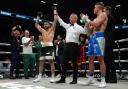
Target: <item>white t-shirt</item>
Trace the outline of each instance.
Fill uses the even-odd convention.
[[[32,50],[32,45],[30,41],[30,44],[27,46],[23,45],[28,42],[30,39],[31,38],[24,37],[22,38],[23,50],[23,54],[32,54],[33,53]]]

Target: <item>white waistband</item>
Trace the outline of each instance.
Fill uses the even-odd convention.
[[[42,47],[49,46],[53,46],[53,43],[51,42],[41,42]]]

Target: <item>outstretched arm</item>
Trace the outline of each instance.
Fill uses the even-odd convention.
[[[61,26],[63,26],[66,30],[69,26],[69,24],[65,23],[59,16],[58,14],[57,16],[58,22],[59,22]]]
[[[57,15],[54,15],[54,20],[52,26],[53,31],[55,32],[56,30],[57,19]]]

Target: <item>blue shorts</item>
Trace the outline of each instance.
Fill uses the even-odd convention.
[[[104,32],[98,32],[94,34],[92,34],[91,33],[90,38],[88,46],[87,56],[104,56],[104,52],[105,42]]]

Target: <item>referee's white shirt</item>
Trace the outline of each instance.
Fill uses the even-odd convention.
[[[71,42],[78,43],[79,43],[79,38],[80,34],[86,34],[86,28],[84,28],[76,23],[73,25],[65,23],[58,15],[58,21],[62,27],[63,26],[66,30],[66,40],[65,38],[66,42],[67,43]]]

